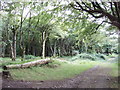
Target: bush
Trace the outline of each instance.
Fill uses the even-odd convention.
[[[105,55],[101,54],[95,54],[96,57],[97,55],[97,57],[102,59],[105,60],[105,58],[106,60]]]
[[[106,60],[105,55],[101,54],[90,54],[86,53],[82,53],[77,55],[71,59],[73,61],[81,58],[82,59],[88,59],[93,61],[98,60],[105,60],[105,58]]]
[[[25,55],[25,59],[35,59],[35,56],[31,55]]]
[[[53,60],[47,64],[40,65],[40,67],[44,67],[55,68],[61,66],[62,62],[54,60]]]
[[[82,55],[81,53],[79,57],[81,58],[93,60],[93,61],[96,60],[96,57],[92,56],[94,55],[83,53]]]
[[[84,59],[89,59],[94,61],[95,59],[96,61],[96,58],[90,54],[84,53],[82,53],[77,55],[71,59],[73,61],[81,58]]]

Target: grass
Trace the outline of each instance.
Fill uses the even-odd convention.
[[[120,85],[117,80],[116,77],[117,79],[119,75],[118,70],[118,63],[110,63],[109,67],[112,68],[111,72],[109,73],[111,77],[112,76],[114,79],[115,80],[117,81],[115,82],[111,82],[111,87],[114,88],[118,88],[119,84]]]
[[[70,62],[65,62],[55,61],[56,63],[60,63],[60,66],[53,68],[45,67],[41,67],[37,66],[39,67],[35,67],[24,69],[11,69],[10,71],[14,79],[19,80],[58,80],[68,78],[70,78],[83,72],[89,69],[90,68],[91,68],[99,62],[90,62],[88,63],[84,61],[84,62],[82,61],[81,63],[80,61],[76,62],[77,61],[73,62],[69,63]]]
[[[116,77],[118,77],[119,76],[118,71],[118,64],[116,63],[114,63],[111,65],[112,71],[110,72],[111,76]]]
[[[12,61],[11,58],[6,57],[4,58],[0,57],[0,72],[2,72],[3,71],[2,66],[7,65],[8,65],[21,64],[33,61],[41,59],[41,57],[36,57],[33,59],[29,59],[21,61],[21,58],[18,58],[17,56],[16,61]]]
[[[116,62],[112,63],[110,62],[106,62],[101,64],[102,67],[111,68],[111,71],[109,73],[110,76],[114,77],[118,77],[119,76],[118,73],[118,63]]]
[[[7,57],[3,58],[0,58],[0,66],[6,65],[17,64],[21,64],[33,61],[40,59],[41,59],[41,57],[37,57],[33,59],[29,59],[21,61],[21,58],[16,58],[16,61],[12,61],[11,58],[5,58]]]
[[[118,67],[116,63],[117,62],[111,63],[110,64],[109,60],[99,60],[91,61],[90,59],[86,59],[78,58],[77,59],[72,61],[73,60],[69,60],[73,58],[71,57],[63,57],[61,58],[60,58],[63,62],[57,60],[53,60],[55,61],[47,65],[34,67],[23,69],[11,69],[10,72],[13,78],[17,80],[58,80],[68,78],[74,77],[74,76],[79,74],[97,65],[102,65],[103,67],[107,67],[112,68],[111,73],[110,71],[110,75],[115,77],[118,76]],[[9,58],[2,58],[2,62],[5,64],[18,64],[19,62],[19,64],[31,61],[40,59],[40,57],[38,57],[34,59],[24,60],[26,61],[21,61],[20,58],[17,58],[17,60],[12,62],[13,63],[11,63],[11,59]]]

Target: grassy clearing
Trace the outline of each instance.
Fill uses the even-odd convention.
[[[51,68],[46,66],[38,67],[40,66],[36,67],[35,67],[24,69],[14,69],[10,70],[11,73],[14,79],[19,80],[58,80],[66,78],[69,78],[79,74],[80,73],[89,69],[90,68],[91,68],[99,62],[96,62],[92,61],[88,63],[88,61],[83,61],[79,62],[81,61],[69,62],[65,62],[55,61],[54,64],[60,64],[60,66],[53,68]]]

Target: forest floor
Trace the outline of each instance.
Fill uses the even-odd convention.
[[[2,88],[118,88],[118,78],[116,77],[111,77],[109,74],[109,73],[111,70],[111,68],[105,67],[103,67],[98,65],[82,73],[81,74],[76,76],[72,78],[61,80],[54,80],[38,81],[27,81],[17,80],[3,79]]]

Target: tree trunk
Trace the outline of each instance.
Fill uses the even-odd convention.
[[[85,52],[87,53],[88,48],[86,43],[84,39],[83,40],[85,48]]]
[[[43,35],[43,39],[42,52],[42,58],[45,58],[45,53],[46,43],[47,35],[46,37],[46,32],[44,30]]]
[[[22,49],[22,56],[21,61],[23,61],[25,57],[25,47],[22,47],[21,51]]]
[[[6,44],[5,46],[3,42],[0,46],[1,47],[0,52],[0,57],[4,57],[5,55]]]
[[[13,47],[14,57],[14,61],[16,58],[16,31],[14,31],[13,36]]]
[[[118,32],[118,60],[120,60],[120,28]],[[118,62],[120,62],[118,61]],[[120,63],[119,64],[120,65]]]
[[[50,45],[50,48],[51,52],[50,56],[52,56],[54,53],[52,45]]]
[[[14,56],[14,55],[12,43],[10,43],[11,53],[11,57],[13,62],[15,57]]]
[[[17,34],[16,30],[13,30],[13,40],[11,44],[11,49],[12,61],[15,61],[16,57],[16,34]]]
[[[32,51],[34,56],[36,56],[35,47],[33,45],[33,50]]]
[[[56,54],[56,40],[54,46],[54,51],[53,55],[55,58]]]

